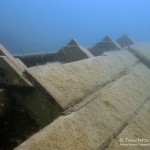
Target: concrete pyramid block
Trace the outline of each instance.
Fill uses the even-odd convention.
[[[118,39],[116,41],[120,46],[124,48],[125,47],[127,47],[136,43],[127,35],[124,35],[122,36]]]
[[[74,39],[70,39],[72,40],[66,45],[76,46],[79,46],[80,45],[78,41],[77,40],[73,38]]]
[[[101,40],[104,42],[112,42],[113,41],[111,37],[107,36],[106,36]]]
[[[61,62],[66,63],[80,60],[93,57],[93,56],[87,49],[82,46],[74,39],[72,39],[67,45],[60,49],[57,53],[57,60]]]
[[[23,73],[26,68],[26,66],[22,63],[21,63],[16,59],[1,45],[0,46],[0,70],[3,78],[0,80],[0,84],[11,85],[27,86],[31,86],[31,84],[23,75]]]
[[[121,50],[121,48],[111,37],[107,36],[105,36],[101,41],[96,44],[91,48],[90,47],[90,51],[94,56],[98,56],[105,52],[109,51],[120,50]]]

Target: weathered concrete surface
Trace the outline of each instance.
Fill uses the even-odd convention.
[[[56,56],[58,61],[63,63],[74,62],[72,61],[77,61],[88,58],[94,57],[86,48],[82,46],[74,39],[72,39],[69,43],[57,52],[57,56]]]
[[[32,85],[28,79],[26,79],[23,75],[23,73],[26,67],[24,64],[19,62],[19,60],[15,59],[1,44],[0,46],[0,54],[3,54],[1,55],[0,56],[0,69],[3,75],[2,74],[3,78],[4,79],[0,80],[0,84],[11,85],[17,85],[26,86],[30,86]]]
[[[150,148],[150,128],[150,99],[147,99],[149,100],[145,103],[128,123],[127,127],[126,125],[125,127],[115,139],[111,141],[112,142],[108,145],[108,149],[106,150],[149,150]],[[122,145],[123,144],[125,145]],[[133,145],[134,144],[136,145]]]
[[[8,57],[4,56],[0,56],[0,69],[3,75],[1,76],[3,76],[1,80],[0,79],[0,84],[10,85],[25,86],[31,86],[31,84],[28,79],[25,78],[23,74],[24,69],[23,67],[25,66],[21,65],[18,68],[17,61],[16,62],[14,61],[12,62]]]
[[[137,44],[136,44],[132,46],[131,45],[128,49],[134,54],[136,55],[134,56],[136,56],[148,66],[150,67],[150,44],[148,43],[139,43]]]
[[[15,59],[16,64],[21,65],[22,71],[24,71],[27,67],[26,66],[20,59],[16,58]]]
[[[113,80],[115,80],[120,76],[126,72],[128,72],[128,69],[134,65],[138,62],[138,59],[131,54],[130,52],[126,51],[117,51],[119,52],[115,52],[110,55],[106,56],[102,56],[84,60],[72,63],[64,64],[54,63],[56,64],[51,64],[40,66],[28,68],[26,73],[29,79],[34,82],[34,84],[39,86],[40,89],[44,90],[47,94],[52,96],[60,106],[64,109],[81,101],[86,97],[89,95],[98,88],[102,87],[107,84]]]
[[[19,58],[27,67],[38,66],[36,65],[41,65],[52,62],[58,61],[56,57],[56,53],[46,53],[44,54],[40,54],[26,55],[18,56],[14,56],[15,58]]]
[[[136,43],[129,37],[130,36],[124,35],[122,36],[118,39],[116,41],[122,48],[127,47]]]
[[[121,50],[121,48],[111,37],[107,36],[103,38],[102,41],[101,41],[96,44],[91,48],[89,50],[94,56],[98,56],[105,52],[110,51],[116,51]]]
[[[77,107],[78,107],[78,111],[74,112],[70,112],[70,115],[62,116],[57,119],[51,124],[32,137],[22,144],[14,150],[31,150],[35,149],[42,150],[50,150],[48,149],[57,150],[91,150],[104,149],[108,146],[110,142],[124,127],[147,100],[150,95],[150,71],[147,67],[142,64],[138,64],[131,68],[128,74],[123,75],[117,80],[98,90],[85,99],[85,105],[80,107],[80,103]],[[139,136],[144,133],[139,131],[139,132]],[[149,115],[149,113],[145,113],[145,115]],[[145,121],[146,125],[146,119]]]
[[[24,64],[20,61],[19,63],[19,60],[14,58],[7,50],[4,46],[0,44],[0,54],[3,54],[1,55],[0,56],[4,56],[8,58],[16,67],[22,70],[25,68],[26,68],[25,64]]]

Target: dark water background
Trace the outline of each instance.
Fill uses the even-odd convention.
[[[89,46],[94,44],[103,38],[103,36],[108,35],[115,39],[125,33],[132,37],[136,41],[150,41],[150,0],[0,0],[0,42],[13,54],[25,54],[32,53],[51,52],[59,50],[63,46],[73,37],[74,37],[83,45]]]

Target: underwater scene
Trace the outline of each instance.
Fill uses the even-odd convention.
[[[88,0],[84,1],[78,0],[32,0],[28,1],[22,0],[1,0],[0,3],[0,74],[0,150],[146,150],[150,149],[150,45],[150,21],[149,17],[150,11],[149,7],[150,5],[150,0],[93,0]]]

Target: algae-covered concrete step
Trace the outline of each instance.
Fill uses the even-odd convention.
[[[1,78],[0,80],[0,84],[10,85],[27,86],[31,86],[31,85],[30,81],[23,76],[23,73],[26,68],[26,67],[20,60],[16,59],[1,45],[0,46],[0,74]]]
[[[135,44],[129,47],[128,49],[133,53],[139,58],[140,58],[140,60],[150,67],[150,44],[148,43],[138,43],[136,44]]]
[[[150,114],[150,97],[147,101],[139,110],[134,116],[128,123],[128,125],[123,128],[115,139],[112,140],[108,146],[107,150],[149,150],[150,148]]]
[[[92,150],[103,149],[107,147],[111,140],[119,133],[135,114],[143,105],[147,100],[150,95],[150,69],[144,65],[140,63],[133,67],[129,73],[122,76],[115,81],[111,83],[99,90],[98,90],[85,99],[86,102],[84,106],[79,104],[76,112],[72,112],[68,115],[59,117],[59,118],[36,134],[23,143],[18,147],[14,150],[31,150],[35,149],[42,150],[47,150],[51,149],[56,150],[67,150],[65,149],[74,150]],[[132,132],[134,136],[143,129],[139,127],[139,130],[136,132]],[[145,125],[147,120],[143,120]],[[144,137],[144,131],[142,136]]]
[[[126,72],[128,72],[128,69],[133,66],[138,62],[138,59],[129,52],[127,51],[118,51],[112,53],[107,56],[101,56],[80,61],[66,64],[62,64],[58,63],[50,64],[28,68],[26,71],[26,75],[29,79],[31,81],[36,85],[48,95],[53,97],[60,106],[64,109],[82,101],[85,97],[89,95],[94,91],[100,88],[101,88],[110,82],[117,79],[120,76]]]

